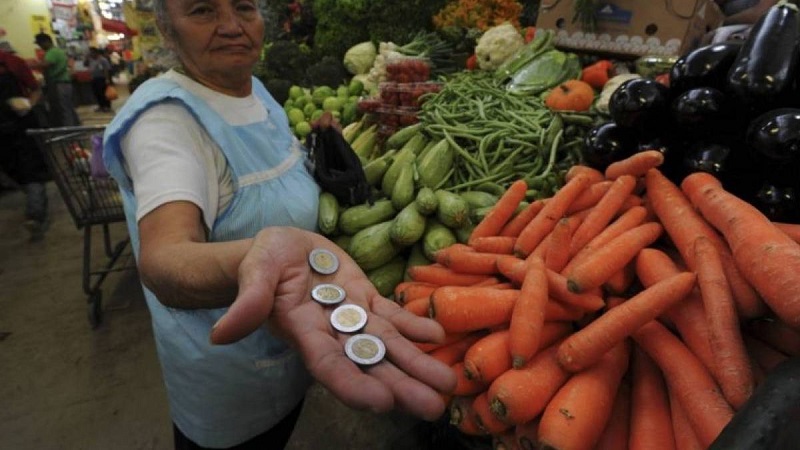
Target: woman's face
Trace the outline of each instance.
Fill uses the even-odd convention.
[[[257,5],[257,0],[168,0],[167,9],[174,31],[170,41],[186,71],[202,83],[223,90],[229,90],[231,84],[240,83],[244,79],[249,79],[253,66],[258,60],[264,35],[264,23]]]

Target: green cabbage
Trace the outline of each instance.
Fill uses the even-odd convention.
[[[346,69],[353,75],[366,74],[372,67],[377,54],[377,47],[370,41],[357,44],[349,49],[344,56],[343,63]]]

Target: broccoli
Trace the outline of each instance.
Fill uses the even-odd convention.
[[[310,66],[307,70],[307,78],[311,86],[325,86],[336,87],[346,83],[350,76],[346,70],[340,58],[332,56],[324,56],[320,61]]]

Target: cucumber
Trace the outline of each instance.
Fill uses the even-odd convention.
[[[326,191],[322,191],[319,196],[318,219],[318,226],[321,233],[328,236],[332,235],[337,229],[339,214],[339,203],[334,195]]]
[[[469,206],[465,200],[457,194],[439,189],[434,192],[438,200],[439,206],[437,210],[437,218],[443,224],[454,229],[459,228],[465,225],[469,217],[470,210]]]
[[[388,298],[392,295],[396,286],[403,280],[406,267],[406,262],[405,258],[401,256],[397,256],[387,263],[377,268],[371,270],[366,273],[367,277],[376,288],[381,295]]]
[[[418,123],[401,128],[391,135],[384,143],[384,149],[388,150],[401,148],[404,145],[412,138],[417,135],[422,131],[422,123],[418,122]]]
[[[417,193],[415,204],[419,212],[423,215],[429,215],[435,213],[438,208],[438,199],[432,189],[427,187],[421,187]]]
[[[424,216],[420,214],[417,207],[414,203],[410,203],[394,218],[392,226],[390,230],[390,237],[394,243],[404,246],[412,245],[420,239],[424,233],[426,226],[426,221]]]
[[[394,217],[396,212],[390,200],[385,199],[375,201],[373,205],[364,204],[353,206],[342,211],[339,217],[339,228],[342,233],[349,235],[353,235],[367,227],[385,221]]]
[[[414,183],[414,167],[412,162],[408,162],[402,167],[397,179],[394,184],[391,196],[391,201],[394,208],[398,211],[403,209],[413,201],[415,196]]]
[[[435,219],[429,218],[427,222],[426,229],[422,239],[424,255],[430,260],[433,261],[436,252],[457,242],[457,238],[453,231],[442,223]]]
[[[393,243],[390,238],[390,229],[392,225],[392,221],[386,221],[368,227],[360,231],[354,235],[348,249],[349,254],[362,270],[367,271],[377,268],[387,263],[400,253],[403,247]]]

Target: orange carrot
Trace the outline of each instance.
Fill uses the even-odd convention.
[[[558,350],[558,361],[569,372],[577,372],[594,364],[607,351],[633,333],[643,325],[657,317],[664,311],[685,297],[695,285],[696,278],[693,273],[685,272],[652,285],[620,305],[609,310],[582,329],[574,333],[563,341]]]
[[[542,414],[539,427],[539,443],[541,448],[584,450],[593,450],[610,418],[614,401],[620,382],[628,367],[629,347],[628,342],[621,342],[604,355],[596,365],[573,376],[561,387],[549,402]]]
[[[595,450],[627,450],[629,435],[630,407],[631,391],[630,384],[623,379],[620,384],[616,394],[612,408],[612,412],[607,424],[598,440]]]
[[[590,254],[596,249],[604,247],[609,242],[623,233],[642,224],[647,214],[647,210],[643,207],[635,207],[624,213],[601,232],[586,245],[579,249],[571,247],[571,252],[572,258],[562,272],[563,273],[567,272],[585,257]]]
[[[465,366],[463,361],[453,364],[452,368],[456,375],[457,384],[452,394],[456,396],[470,396],[478,394],[485,391],[488,386],[480,380],[470,379],[466,376]]]
[[[754,380],[749,358],[742,339],[736,308],[722,265],[721,259],[711,241],[704,237],[699,237],[695,242],[695,259],[697,263],[697,281],[701,294],[709,327],[711,347],[717,369],[714,373],[725,397],[737,411],[751,395],[754,388]]]
[[[396,302],[402,305],[415,299],[429,296],[438,286],[433,284],[414,281],[405,281],[400,283],[395,287],[394,296]]]
[[[751,320],[746,326],[747,333],[766,343],[785,354],[789,356],[796,356],[800,355],[800,332],[791,328],[781,321],[773,318],[766,318]]]
[[[748,353],[760,368],[767,373],[774,369],[777,365],[789,358],[789,357],[774,347],[758,339],[748,335],[744,335],[744,340]]]
[[[455,272],[462,274],[487,275],[492,275],[497,273],[497,265],[496,267],[497,254],[472,251],[452,251],[445,254],[444,258],[439,262]]]
[[[575,199],[591,182],[591,178],[585,175],[578,175],[567,183],[547,201],[542,209],[525,228],[519,236],[515,245],[514,251],[518,256],[525,257],[529,255],[540,243],[544,238],[553,228],[556,222],[562,218],[570,205]]]
[[[517,425],[528,422],[540,415],[550,400],[571,375],[558,364],[556,358],[556,344],[540,352],[524,367],[507,371],[493,382],[487,391],[490,401],[492,412],[501,420],[507,423]]]
[[[407,271],[412,280],[422,282],[432,283],[441,286],[470,286],[485,280],[488,276],[484,275],[465,274],[456,272],[449,268],[432,264],[430,265],[419,265],[410,267]]]
[[[583,310],[574,306],[559,301],[552,298],[549,298],[545,306],[545,321],[550,322],[556,322],[563,321],[570,322],[579,320],[584,317],[585,314]]]
[[[472,436],[485,436],[486,432],[479,428],[476,420],[477,417],[472,408],[475,397],[471,396],[456,396],[451,400],[449,408],[450,420],[450,424],[455,426],[462,433]]]
[[[624,175],[631,175],[635,177],[639,177],[645,175],[649,169],[653,169],[661,165],[664,161],[664,156],[660,151],[654,150],[645,150],[634,154],[624,159],[612,163],[605,169],[605,178],[614,180]]]
[[[465,355],[470,347],[482,337],[479,333],[472,333],[459,340],[437,349],[429,353],[429,355],[447,365],[451,366],[464,359]]]
[[[535,449],[535,446],[538,441],[538,432],[539,420],[538,418],[522,424],[517,424],[515,427],[514,436],[516,441],[522,450],[531,450]]]
[[[583,165],[575,165],[569,168],[565,176],[565,181],[567,182],[580,175],[589,177],[592,181],[594,183],[603,181],[605,179],[604,174],[600,171],[591,167]]]
[[[430,294],[429,296],[414,299],[404,304],[403,308],[411,313],[420,317],[427,317],[428,315],[430,304]]]
[[[487,236],[473,239],[471,244],[475,251],[485,253],[504,254],[513,255],[513,247],[516,241],[516,237],[504,236]]]
[[[623,295],[631,286],[635,280],[635,270],[633,262],[623,266],[623,269],[613,274],[603,285],[604,290],[611,295]]]
[[[625,175],[619,178],[614,182],[607,192],[581,223],[577,230],[575,230],[571,244],[575,252],[586,245],[606,227],[618,213],[624,202],[636,186],[636,179],[632,176]]]
[[[512,367],[512,360],[509,351],[509,331],[507,330],[495,331],[485,336],[473,344],[467,351],[463,358],[465,374],[468,379],[478,381],[487,385],[503,373]]]
[[[668,388],[669,405],[670,409],[672,425],[674,436],[675,448],[679,450],[704,450],[686,416],[684,411],[673,390]]]
[[[491,287],[496,288],[499,284],[504,283],[501,279],[495,276],[492,276],[470,286],[477,287]]]
[[[627,264],[631,262],[639,251],[653,243],[659,238],[663,230],[661,224],[651,222],[624,232],[601,248],[597,248],[590,254],[585,257],[567,273],[569,291],[579,293],[592,288],[600,286],[605,282],[616,272],[623,269]]]
[[[588,186],[575,200],[566,211],[566,215],[571,215],[584,210],[590,210],[598,203],[611,187],[614,181],[605,180],[604,181],[596,182]]]
[[[774,226],[779,229],[796,242],[800,243],[800,224],[785,223],[777,222],[772,222]]]
[[[479,428],[486,432],[487,434],[496,435],[508,430],[512,428],[512,424],[505,423],[497,418],[492,412],[487,392],[482,392],[475,397],[472,407],[472,409],[476,417],[476,422]]]
[[[431,299],[429,316],[435,320],[449,333],[471,331],[507,324],[510,320],[513,308],[519,296],[519,290],[514,289],[500,290],[486,287],[443,286],[433,292]]]
[[[621,213],[627,211],[632,208],[636,206],[641,206],[645,205],[644,200],[639,195],[631,194],[625,200],[619,210]]]
[[[544,200],[536,200],[530,204],[510,219],[500,232],[498,236],[507,237],[512,237],[517,238],[523,230],[531,221],[543,208],[545,203]]]
[[[545,320],[545,308],[548,302],[547,280],[544,261],[535,257],[528,265],[527,273],[521,286],[519,298],[514,306],[510,322],[508,347],[510,352],[514,368],[519,368],[526,364],[539,348],[541,335]]]
[[[570,243],[572,239],[572,231],[570,225],[570,218],[562,218],[556,225],[551,233],[549,241],[547,245],[544,261],[546,268],[559,273],[567,263],[570,257]]]
[[[730,250],[723,240],[716,232],[696,211],[689,200],[676,185],[657,170],[653,170],[648,172],[645,178],[647,185],[647,194],[651,206],[684,260],[691,270],[697,270],[693,249],[694,241],[700,236],[704,236],[713,242],[723,260],[726,277],[731,286],[740,315],[747,318],[760,317],[765,311],[765,305],[758,297],[754,289],[745,280],[734,262]]]
[[[647,450],[656,448],[665,450],[676,449],[672,424],[669,399],[666,385],[658,367],[648,355],[637,346],[634,351],[631,366],[632,378],[631,413],[630,436],[628,449],[633,450]]]
[[[470,235],[469,242],[471,245],[473,239],[490,236],[497,236],[514,214],[521,201],[525,199],[525,195],[527,190],[527,183],[521,179],[512,183],[482,220],[475,227]]]
[[[445,335],[445,339],[439,343],[424,343],[414,342],[415,346],[425,353],[428,353],[439,348],[443,347],[452,343],[461,340],[471,333],[450,333]],[[427,318],[427,310],[425,315]]]
[[[526,260],[518,258],[519,257],[508,255],[500,255],[497,260],[497,267],[499,273],[511,281],[520,285],[524,279],[525,274],[527,270],[527,264]]]
[[[577,294],[570,291],[567,287],[567,279],[562,275],[551,270],[546,271],[548,286],[548,293],[555,299],[559,301],[579,308],[587,312],[599,311],[605,304],[601,296],[592,291]]]
[[[633,338],[654,361],[661,370],[668,385],[674,392],[703,447],[707,449],[733,416],[733,410],[722,395],[718,386],[711,375],[699,360],[681,341],[658,322],[652,321],[633,333]]]

